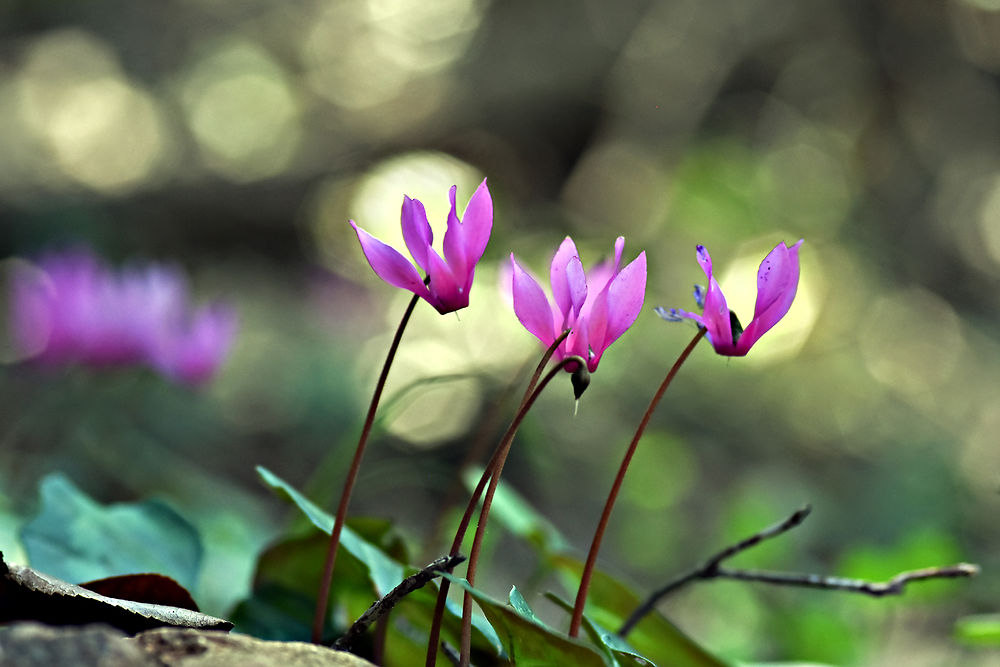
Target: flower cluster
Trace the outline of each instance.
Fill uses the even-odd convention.
[[[89,250],[78,248],[46,255],[34,266],[21,266],[14,270],[11,292],[11,321],[14,343],[20,353],[43,365],[78,363],[96,367],[145,364],[174,381],[190,385],[201,385],[213,376],[227,354],[236,330],[235,314],[228,308],[217,304],[191,309],[184,277],[176,268],[153,264],[131,267],[117,272],[105,265]]]

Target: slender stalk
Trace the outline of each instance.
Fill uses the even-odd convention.
[[[470,498],[452,543],[449,555],[457,556],[478,502],[498,460],[507,434],[505,433],[486,466],[477,485]],[[442,579],[439,590],[429,636],[425,667],[435,667],[440,640],[440,631],[445,607],[450,587],[450,581]],[[567,329],[552,343],[543,355],[529,383],[519,406],[519,411],[529,399],[545,367],[558,347],[571,331]]]
[[[610,491],[595,533],[582,574],[569,630],[569,637],[577,637],[582,622],[583,612],[598,553],[616,500],[632,457],[657,405],[679,370],[700,340],[705,336],[706,330],[701,328],[680,355],[673,365],[651,400],[627,450]]]
[[[586,364],[585,360],[578,356],[571,356],[562,360],[547,373],[527,399],[522,404],[499,447],[487,490],[483,500],[472,547],[467,567],[466,578],[470,586],[474,585],[479,556],[492,502],[505,462],[518,428],[535,401],[550,381],[569,364]],[[471,628],[472,596],[467,590],[464,595],[459,667],[469,667],[471,648]]]
[[[390,346],[375,388],[353,459],[343,487],[326,557],[314,618],[312,633],[312,643],[321,643],[322,633],[341,533],[345,522],[350,499],[381,396],[384,389],[387,377],[405,329],[419,298],[415,294],[410,301],[398,326]]]

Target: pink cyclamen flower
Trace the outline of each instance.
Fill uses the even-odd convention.
[[[709,286],[706,293],[699,285],[695,289],[695,298],[698,305],[704,307],[701,315],[681,310],[657,308],[656,312],[664,319],[670,321],[693,320],[701,327],[707,329],[707,336],[717,353],[726,356],[745,356],[758,339],[785,316],[790,308],[796,294],[800,271],[798,251],[804,240],[800,240],[790,248],[782,241],[762,260],[757,273],[757,296],[753,318],[746,328],[742,327],[735,313],[729,309],[725,298],[713,274],[712,262],[707,250],[701,245],[696,246],[697,259],[709,281]]]
[[[602,262],[585,274],[575,243],[567,236],[556,252],[550,265],[550,275],[554,304],[549,301],[539,284],[517,262],[511,253],[513,306],[519,321],[547,347],[566,329],[572,330],[554,353],[557,359],[575,355],[587,360],[588,371],[595,371],[605,350],[633,324],[643,306],[647,276],[646,257],[644,250],[626,267],[620,268],[625,239],[619,236],[615,243],[613,262]]]
[[[461,220],[456,215],[456,186],[452,186],[449,192],[451,206],[443,243],[444,259],[432,248],[433,234],[421,201],[404,196],[401,213],[401,225],[405,243],[416,264],[429,278],[426,284],[414,265],[395,249],[373,237],[351,220],[367,260],[377,275],[389,284],[412,292],[425,300],[443,314],[467,307],[476,265],[484,251],[491,233],[493,217],[492,199],[484,179],[470,199]]]
[[[98,367],[146,364],[173,380],[190,385],[202,384],[213,376],[227,354],[236,330],[236,317],[228,307],[218,305],[191,312],[184,276],[174,268],[154,264],[114,271],[100,262],[88,249],[75,249],[46,255],[34,266],[19,266],[14,272],[11,287],[11,322],[14,344],[21,354],[39,363],[50,365],[77,363]]]

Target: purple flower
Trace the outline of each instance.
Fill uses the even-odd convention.
[[[587,360],[588,371],[595,371],[605,350],[633,324],[643,306],[646,283],[646,257],[644,251],[624,268],[620,268],[625,239],[621,236],[615,241],[613,262],[604,262],[590,269],[589,276],[585,274],[574,242],[568,236],[555,253],[550,268],[550,279],[555,304],[551,304],[538,283],[517,262],[512,253],[512,294],[515,313],[522,324],[546,346],[550,346],[566,328],[572,331],[556,350],[556,359],[577,355]]]
[[[175,268],[152,264],[144,267],[132,267],[116,272],[104,265],[87,249],[76,249],[44,255],[35,267],[21,266],[13,274],[11,301],[11,322],[14,344],[20,353],[46,365],[78,363],[96,367],[147,364],[173,380],[192,385],[204,383],[215,373],[227,353],[236,330],[235,314],[227,308],[214,305],[191,314],[184,276]]]
[[[452,186],[449,192],[451,206],[443,243],[444,259],[432,248],[433,235],[422,202],[404,196],[401,213],[401,225],[405,243],[416,264],[428,277],[426,284],[414,265],[393,248],[376,239],[351,221],[368,262],[377,275],[389,284],[408,290],[421,297],[443,314],[467,307],[476,264],[483,254],[491,233],[493,216],[492,200],[484,178],[470,200],[460,221],[456,213],[456,186]]]
[[[701,327],[707,329],[707,336],[717,353],[726,356],[745,356],[758,339],[786,315],[796,294],[800,271],[798,251],[804,240],[800,240],[790,248],[782,241],[761,262],[757,275],[757,296],[753,319],[744,330],[735,314],[729,309],[725,298],[713,274],[712,262],[707,250],[702,245],[697,245],[697,259],[709,281],[707,293],[696,285],[694,298],[703,309],[702,315],[676,309],[656,308],[657,313],[667,321],[693,320]]]

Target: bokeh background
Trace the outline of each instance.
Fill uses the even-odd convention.
[[[653,305],[691,307],[691,285],[704,279],[693,257],[696,242],[709,246],[731,305],[749,321],[756,265],[776,242],[804,239],[800,292],[788,317],[743,359],[724,359],[702,344],[671,388],[633,464],[600,565],[648,590],[718,549],[811,503],[815,511],[804,526],[734,564],[882,578],[901,570],[967,560],[985,568],[975,581],[915,586],[901,599],[869,600],[855,596],[719,582],[695,585],[662,606],[674,621],[713,651],[738,658],[815,660],[844,665],[988,665],[997,652],[964,646],[952,637],[957,617],[1000,610],[1000,447],[1000,317],[1000,3],[995,0],[622,0],[440,0],[175,0],[141,3],[10,0],[0,4],[0,251],[5,269],[46,249],[85,242],[111,261],[165,260],[185,267],[198,298],[228,300],[239,312],[241,327],[231,358],[213,384],[195,393],[138,370],[37,372],[5,343],[0,361],[0,550],[16,561],[18,527],[35,509],[38,479],[57,469],[101,501],[165,497],[206,535],[208,562],[199,591],[204,610],[222,615],[246,593],[255,555],[282,527],[288,509],[264,489],[252,467],[263,464],[332,506],[384,351],[408,298],[371,274],[346,220],[397,243],[401,195],[421,198],[441,235],[449,185],[458,184],[460,207],[485,176],[494,196],[496,224],[467,309],[444,318],[422,303],[406,335],[353,505],[355,513],[390,517],[430,554],[443,548],[435,526],[464,460],[488,447],[509,417],[517,380],[540,351],[500,295],[500,268],[511,251],[542,276],[559,240],[571,233],[589,265],[608,255],[615,237],[625,235],[627,260],[644,248],[649,256],[648,307],[632,329],[608,351],[576,415],[568,384],[550,389],[524,426],[504,478],[551,519],[582,556],[624,447],[654,388],[694,330],[656,318]],[[535,571],[532,550],[496,529],[485,588],[500,595]]]

